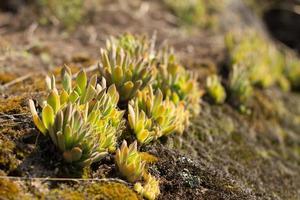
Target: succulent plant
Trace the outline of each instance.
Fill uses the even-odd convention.
[[[300,60],[295,57],[297,56],[293,55],[290,54],[286,56],[286,63],[285,74],[287,78],[291,84],[292,88],[295,89],[300,89]]]
[[[233,70],[230,75],[229,81],[229,85],[230,95],[232,101],[237,103],[238,105],[242,104],[246,104],[249,99],[252,95],[253,89],[248,77],[248,72],[245,68],[238,66],[234,65],[236,66],[233,66]]]
[[[127,142],[124,140],[120,148],[116,152],[115,159],[117,167],[120,172],[123,176],[127,178],[127,180],[131,182],[135,182],[141,179],[145,171],[145,162],[143,161],[142,160],[140,155],[137,149],[137,143],[136,141],[128,146],[127,147]]]
[[[63,87],[58,97],[54,97],[61,100],[56,102],[61,106],[68,102],[75,103],[82,105],[89,103],[89,115],[96,116],[100,117],[101,120],[109,119],[108,121],[115,127],[120,127],[125,124],[122,119],[124,112],[117,109],[117,105],[119,100],[119,95],[114,84],[107,88],[107,86],[105,78],[102,78],[100,84],[97,83],[97,75],[93,75],[89,81],[88,80],[85,70],[81,70],[76,77],[74,86],[72,86],[72,73],[68,67],[64,67],[61,72],[61,80]],[[47,84],[50,91],[52,90],[52,93],[58,94],[55,84],[55,79],[52,75],[52,78],[48,77],[46,79]],[[94,106],[98,106],[98,110],[91,111]],[[50,97],[47,98],[53,99],[52,94],[51,98]],[[95,120],[93,121],[99,122],[99,120]],[[49,102],[49,100],[46,101]]]
[[[60,93],[57,90],[54,77],[46,79],[49,90],[49,94],[47,99],[44,103],[41,115],[41,119],[38,115],[32,100],[29,101],[30,110],[33,116],[33,120],[38,129],[45,135],[49,135],[52,141],[63,154],[64,159],[68,162],[75,162],[81,165],[88,164],[102,157],[97,154],[104,155],[109,151],[115,151],[116,147],[116,142],[124,123],[122,118],[124,113],[117,109],[117,105],[119,96],[114,85],[106,89],[105,79],[102,79],[101,85],[96,83],[98,78],[94,75],[88,83],[86,74],[83,70],[77,75],[74,87],[72,87],[72,74],[68,68],[62,69],[62,82],[63,88]],[[79,147],[83,153],[81,159],[75,159],[71,156],[73,147],[77,151]],[[95,155],[97,159],[94,159]]]
[[[162,92],[164,96],[164,98],[168,98],[176,104],[183,103],[188,110],[190,111],[191,115],[195,115],[199,114],[200,110],[200,102],[203,91],[198,87],[197,77],[187,70],[176,61],[175,56],[171,50],[165,49],[160,52],[160,65],[158,66],[157,75],[154,84],[154,88],[157,89],[159,88]]]
[[[99,148],[99,138],[94,132],[93,128],[87,123],[85,123],[84,117],[84,112],[80,111],[79,108],[69,103],[68,105],[59,110],[55,115],[54,111],[50,105],[46,105],[43,109],[42,113],[43,119],[43,123],[52,141],[55,145],[62,153],[64,160],[69,163],[75,163],[80,166],[85,166],[99,160],[105,156],[108,153]],[[30,100],[30,107],[33,113],[36,112],[32,100]]]
[[[220,104],[224,102],[226,98],[226,94],[225,90],[220,81],[218,76],[216,75],[212,75],[208,77],[207,76],[206,83],[206,88],[208,95],[212,98],[215,103]]]
[[[143,44],[134,39],[134,37],[128,36],[123,36],[118,40],[112,39],[107,41],[106,49],[101,49],[101,57],[99,65],[99,70],[101,74],[107,81],[109,85],[115,84],[118,91],[120,95],[120,99],[122,102],[126,102],[135,96],[138,90],[141,90],[151,83],[154,73],[154,61],[151,54],[150,50],[146,50]]]
[[[149,200],[154,200],[158,197],[160,193],[159,182],[156,178],[149,174],[147,174],[144,176],[145,180],[145,184],[143,185],[139,182],[134,185],[134,187],[135,191],[141,195],[145,198]]]
[[[146,144],[150,142],[154,139],[158,137],[158,132],[153,125],[153,123],[151,119],[147,117],[144,111],[139,109],[137,104],[134,105],[134,109],[129,103],[128,108],[129,115],[128,113],[128,119],[129,125],[135,134],[137,139],[140,143]]]
[[[110,38],[110,42],[107,43],[107,47],[111,48],[112,44],[115,44],[117,48],[121,48],[132,57],[139,58],[143,58],[146,60],[150,61],[154,59],[156,55],[155,48],[156,35],[154,34],[150,40],[145,36],[136,36],[127,33],[117,38],[112,37]]]
[[[247,69],[249,75],[249,79],[252,85],[258,85],[264,88],[277,84],[281,85],[285,78],[283,75],[284,67],[284,57],[282,53],[273,45],[266,39],[261,36],[257,33],[252,30],[247,30],[240,33],[233,33],[226,35],[225,42],[229,52],[230,62],[230,66],[237,65],[241,66]],[[285,87],[288,88],[288,85]]]
[[[135,134],[139,142],[144,144],[149,142],[162,136],[165,136],[170,134],[176,132],[182,133],[185,127],[188,123],[188,113],[182,104],[175,105],[173,102],[167,99],[163,101],[163,96],[162,92],[158,89],[154,95],[151,85],[147,89],[142,92],[138,92],[137,97],[129,103],[128,108],[128,118],[129,124],[131,128]]]

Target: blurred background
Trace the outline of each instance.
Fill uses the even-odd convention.
[[[0,21],[1,49],[10,49],[10,53],[23,50],[27,56],[38,56],[36,61],[30,63],[30,65],[38,65],[46,68],[65,62],[69,62],[73,59],[81,59],[88,55],[92,58],[97,58],[99,46],[108,35],[118,35],[125,32],[141,33],[151,35],[157,31],[158,41],[168,40],[183,53],[187,53],[200,62],[210,62],[206,55],[213,56],[216,60],[220,59],[214,49],[221,48],[217,38],[209,39],[213,36],[222,35],[226,31],[241,28],[247,26],[256,26],[256,29],[262,29],[262,25],[265,26],[271,36],[299,53],[300,49],[299,35],[300,31],[300,3],[296,0],[268,0],[264,1],[254,0],[189,0],[185,1],[175,0],[154,0],[150,1],[136,0],[70,0],[66,1],[54,0],[1,0],[0,5],[1,10]],[[5,56],[1,54],[1,60],[7,60]]]

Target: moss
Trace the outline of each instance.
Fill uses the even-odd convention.
[[[46,195],[48,200],[53,200],[57,199],[64,200],[81,200],[85,199],[83,193],[78,191],[75,191],[71,189],[67,188],[68,189],[57,189],[53,190],[49,193]]]
[[[13,80],[17,77],[16,75],[9,73],[0,73],[0,84],[4,84]]]
[[[16,158],[14,153],[15,145],[14,143],[6,139],[0,139],[0,169],[4,170],[7,174],[8,173],[13,170],[18,166],[18,161]]]
[[[0,179],[0,199],[19,199],[20,197],[20,191],[21,191],[18,185],[14,182],[8,179]]]
[[[114,200],[120,200],[118,199],[127,200],[137,200],[141,199],[134,191],[127,186],[121,183],[112,182],[109,182],[105,183],[97,183],[93,184],[86,189],[87,199],[91,199],[91,198],[95,199]]]
[[[23,96],[30,94],[32,92],[39,92],[45,90],[46,86],[45,81],[45,77],[42,75],[38,73],[36,73],[36,75],[31,76],[27,79],[18,83],[15,84],[10,87],[8,87],[10,88],[4,91],[6,92],[4,93],[13,95],[17,98]],[[25,106],[27,109],[27,101],[25,102],[26,106]],[[18,95],[20,96],[17,96]],[[27,97],[26,98],[27,100]]]
[[[20,113],[24,111],[25,100],[23,96],[13,96],[5,99],[3,98],[0,99],[0,112],[5,113]]]

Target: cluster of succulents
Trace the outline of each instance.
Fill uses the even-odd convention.
[[[272,45],[265,39],[257,33],[251,30],[248,30],[242,33],[232,33],[227,35],[225,40],[229,53],[230,65],[232,66],[237,65],[244,68],[247,68],[251,84],[260,86],[266,88],[277,84],[281,86],[284,81],[285,77],[283,76],[284,66],[284,58],[281,52],[280,52]],[[284,88],[289,88],[285,83]]]
[[[106,78],[108,85],[115,84],[117,89],[120,94],[120,98],[121,104],[127,103],[132,99],[140,98],[142,93],[147,93],[143,96],[150,96],[149,87],[153,87],[155,91],[161,90],[162,94],[162,99],[168,102],[168,107],[173,107],[169,110],[176,110],[181,116],[176,118],[182,118],[178,121],[185,121],[185,123],[178,123],[176,129],[181,133],[188,124],[188,117],[196,115],[200,112],[200,107],[199,103],[203,92],[199,88],[197,80],[192,74],[176,61],[173,51],[167,48],[163,48],[158,50],[155,49],[155,39],[148,40],[146,37],[136,37],[130,34],[126,34],[120,37],[108,39],[105,50],[101,50],[101,59],[99,65],[99,70],[101,75]],[[134,107],[138,107],[142,105],[135,105],[131,102],[130,110],[135,112],[134,118],[134,121],[131,122],[131,127],[137,136],[139,141],[148,142],[152,140],[151,138],[158,138],[162,135],[168,135],[157,132],[157,120],[150,113]],[[136,123],[143,124],[142,130],[137,131],[134,127]]]
[[[97,77],[94,75],[88,83],[86,72],[82,71],[76,77],[75,85],[72,87],[72,75],[69,69],[66,67],[62,70],[61,79],[63,87],[59,93],[56,87],[54,77],[46,79],[49,90],[49,94],[43,106],[40,118],[36,111],[33,101],[29,100],[30,109],[32,113],[34,122],[37,127],[44,135],[48,135],[54,144],[61,152],[66,162],[77,163],[82,166],[86,166],[98,160],[104,156],[109,152],[113,152],[116,148],[117,139],[124,124],[123,117],[123,111],[118,110],[117,105],[119,96],[114,86],[106,87],[105,79],[102,79],[102,84],[97,84]]]
[[[230,94],[229,94],[231,101],[241,105],[245,105],[252,93],[253,86],[259,86],[263,88],[267,88],[273,86],[278,85],[282,90],[287,91],[291,88],[295,89],[299,88],[300,82],[300,72],[299,68],[300,64],[299,60],[293,55],[287,53],[281,49],[279,49],[265,38],[264,38],[253,30],[246,30],[241,32],[233,32],[226,35],[225,39],[225,43],[229,53],[229,67],[230,69],[229,86],[228,86]]]
[[[226,98],[226,92],[223,86],[220,81],[219,77],[216,75],[212,75],[208,77],[207,76],[206,83],[206,90],[208,94],[215,103],[220,104],[224,103],[224,102]]]
[[[138,92],[136,98],[131,101],[128,105],[128,119],[130,127],[136,135],[137,139],[140,143],[148,143],[154,139],[176,132],[182,133],[187,122],[188,114],[182,104],[176,105],[171,101],[169,99],[163,100],[163,96],[162,92],[158,89],[154,95],[151,85],[147,89],[142,92]]]
[[[160,193],[159,186],[159,182],[157,179],[147,172],[145,165],[146,165],[146,161],[142,160],[142,154],[137,149],[137,141],[134,142],[128,146],[126,141],[124,140],[120,148],[116,151],[115,161],[118,169],[122,175],[130,182],[135,183],[134,187],[135,191],[147,199],[152,200],[156,199],[156,198]],[[142,183],[143,180],[146,184],[142,185],[141,181]]]
[[[42,105],[42,110],[39,115],[33,101],[28,101],[33,117],[33,121],[36,126],[45,136],[49,138],[59,151],[66,162],[81,166],[88,166],[92,163],[98,161],[108,154],[116,151],[115,160],[117,168],[122,176],[136,185],[135,190],[147,199],[155,199],[159,194],[159,181],[147,172],[146,161],[142,160],[143,154],[137,150],[137,145],[143,145],[164,136],[175,133],[182,134],[188,125],[190,117],[200,112],[200,100],[202,93],[197,83],[197,79],[176,60],[173,52],[165,49],[155,49],[154,39],[150,40],[145,37],[136,37],[127,33],[120,37],[107,39],[106,48],[101,50],[101,57],[99,63],[100,79],[94,74],[89,80],[85,71],[80,71],[76,76],[72,75],[71,70],[66,66],[62,69],[60,80],[62,87],[57,87],[55,77],[46,77],[46,83],[48,90],[48,96]],[[119,107],[127,109],[128,131],[132,133],[138,141],[128,146],[126,140],[117,151],[118,141],[125,126],[124,111],[120,111]]]
[[[199,114],[200,110],[200,101],[203,91],[199,87],[197,80],[197,77],[187,70],[177,61],[172,49],[164,48],[159,54],[159,58],[160,62],[157,68],[157,74],[153,86],[156,89],[160,89],[165,97],[163,98],[168,98],[172,101],[177,105],[183,103],[190,112],[191,116],[195,116]]]
[[[159,180],[158,180],[154,177],[149,174],[147,174],[143,177],[145,177],[145,184],[143,185],[139,182],[134,185],[134,187],[135,191],[136,191],[144,197],[149,200],[154,200],[160,193],[159,184]]]
[[[154,76],[154,65],[150,49],[150,47],[146,46],[146,41],[142,40],[135,39],[132,35],[125,35],[118,40],[114,38],[107,40],[106,49],[101,49],[101,59],[99,63],[99,69],[100,73],[107,81],[108,85],[115,84],[120,95],[120,99],[122,102],[126,102],[131,99],[136,95],[137,91],[143,89],[149,85]]]

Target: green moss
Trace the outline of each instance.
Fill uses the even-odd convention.
[[[54,200],[58,199],[63,200],[83,200],[85,199],[83,193],[78,191],[75,191],[69,188],[65,189],[57,189],[53,190],[49,193],[46,196],[48,200]]]
[[[6,139],[0,139],[0,168],[4,170],[5,170],[6,173],[8,173],[13,170],[16,169],[19,163],[15,156],[14,151],[15,147],[15,143]]]
[[[127,186],[121,183],[109,182],[105,182],[107,183],[95,183],[89,186],[86,190],[87,199],[92,199],[90,198],[96,199],[115,200],[120,200],[118,199],[127,200],[137,200],[141,199],[134,191]]]
[[[18,185],[14,182],[8,179],[0,179],[0,199],[9,199],[7,200],[19,199],[20,197],[20,193],[21,191]]]
[[[0,73],[0,84],[4,84],[13,80],[17,77],[16,76],[15,74],[7,73]]]
[[[23,105],[25,104],[25,100],[24,96],[13,96],[6,99],[2,98],[0,100],[0,112],[5,113],[20,113],[24,111],[24,107]]]

